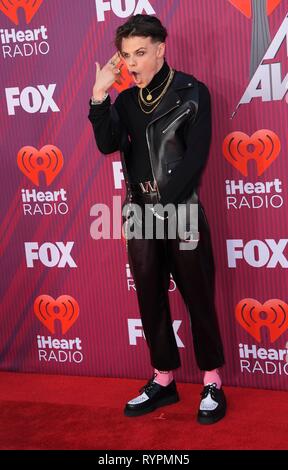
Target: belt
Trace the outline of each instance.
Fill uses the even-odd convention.
[[[146,194],[152,193],[157,191],[157,185],[156,181],[147,181],[145,182],[133,183],[130,185],[132,192],[134,192]]]

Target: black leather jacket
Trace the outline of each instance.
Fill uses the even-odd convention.
[[[199,82],[191,75],[176,71],[172,82],[161,102],[154,112],[153,117],[146,129],[146,138],[150,159],[152,171],[158,187],[159,200],[164,205],[170,203],[197,202],[197,190],[208,156],[211,137],[211,122],[210,99],[209,91],[203,83]],[[124,177],[126,184],[128,197],[130,193],[130,185],[129,176],[126,169],[126,164],[129,160],[131,146],[128,134],[118,114],[116,106],[110,106],[110,99],[107,99],[102,105],[90,106],[89,118],[92,123],[97,144],[100,151],[106,155],[120,149]]]
[[[207,223],[204,211],[198,199],[197,188],[208,157],[211,137],[211,123],[210,96],[207,87],[190,75],[177,71],[168,91],[155,111],[146,129],[146,138],[153,175],[158,187],[159,202],[165,205],[169,202],[181,203],[178,207],[177,217],[179,222],[186,224],[191,204],[198,204],[198,214]],[[126,166],[131,150],[131,146],[128,134],[121,121],[115,106],[110,107],[109,102],[103,105],[91,106],[89,118],[93,125],[96,142],[101,153],[108,154],[120,149],[124,177],[127,189],[127,195],[123,205],[132,200],[130,182]],[[187,232],[196,232],[197,220],[191,220]],[[177,193],[177,198],[173,202],[171,196]],[[108,126],[103,128],[104,123]]]
[[[199,95],[198,82],[193,76],[185,74],[181,72],[176,72],[175,77],[167,93],[156,110],[153,116],[153,120],[149,123],[146,129],[146,139],[151,163],[152,173],[157,184],[160,203],[161,201],[161,194],[163,190],[173,176],[173,172],[183,159],[185,152],[185,140],[178,137],[177,130],[179,127],[189,123],[190,126],[195,121],[197,114],[199,102]],[[121,155],[123,171],[128,195],[130,194],[130,185],[128,173],[126,169],[126,159],[130,150],[130,143],[127,135],[124,133],[120,151]],[[193,200],[194,202],[196,197],[194,193]]]

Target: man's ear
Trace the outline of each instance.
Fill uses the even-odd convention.
[[[162,44],[161,42],[158,46],[157,55],[158,58],[163,58],[165,54],[165,46],[166,46],[164,42]]]

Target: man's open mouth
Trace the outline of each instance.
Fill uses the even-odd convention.
[[[133,78],[133,79],[136,84],[140,83],[141,79],[141,75],[137,72],[133,71],[134,72],[130,72],[130,73]]]

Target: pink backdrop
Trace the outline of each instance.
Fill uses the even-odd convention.
[[[287,233],[287,76],[288,0],[268,1],[262,12],[256,10],[255,1],[233,0],[125,0],[67,0],[3,1],[0,6],[1,74],[0,78],[2,187],[1,208],[1,291],[2,297],[1,318],[0,369],[9,371],[146,378],[151,372],[147,348],[142,334],[135,292],[122,240],[94,240],[90,233],[95,204],[104,203],[112,208],[112,197],[125,195],[118,153],[106,158],[96,149],[91,127],[87,117],[96,60],[102,64],[114,53],[113,36],[115,29],[130,13],[156,13],[168,28],[167,60],[173,67],[193,74],[209,86],[213,105],[213,139],[209,163],[203,179],[201,194],[211,226],[217,269],[217,305],[226,354],[226,365],[223,371],[225,384],[287,390],[288,365],[286,361],[288,318],[287,273],[288,264]],[[194,360],[188,315],[171,278],[171,303],[175,330],[183,365],[177,372],[177,379],[199,383],[201,377]]]

